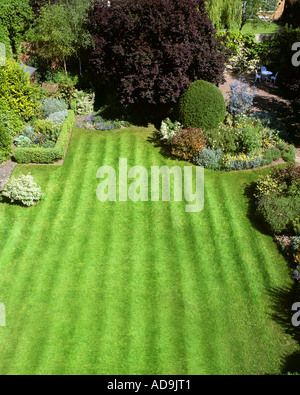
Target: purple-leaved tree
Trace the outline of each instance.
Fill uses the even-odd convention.
[[[226,59],[226,55],[221,50],[222,45],[216,37],[215,31],[206,11],[204,0],[130,0],[116,1],[112,0],[110,7],[103,1],[96,2],[90,12],[88,21],[89,29],[94,39],[95,46],[90,58],[91,67],[101,80],[113,86],[117,91],[120,103],[126,106],[131,104],[148,105],[162,105],[171,106],[176,103],[181,94],[187,90],[191,82],[201,79],[211,82],[217,85],[222,82]]]

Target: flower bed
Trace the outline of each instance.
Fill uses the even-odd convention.
[[[68,109],[68,115],[62,126],[60,133],[57,140],[55,144],[52,148],[34,147],[18,147],[15,149],[14,156],[15,160],[19,163],[36,163],[47,164],[52,163],[63,158],[66,149],[68,144],[70,132],[75,125],[75,116],[74,111]]]
[[[265,225],[268,232],[273,235],[278,246],[285,256],[295,265],[293,274],[296,281],[300,281],[300,167],[291,164],[285,168],[273,168],[270,174],[265,176],[261,176],[256,184],[256,188],[254,196],[256,199],[256,219]]]

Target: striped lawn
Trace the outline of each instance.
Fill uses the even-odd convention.
[[[205,172],[205,206],[201,213],[185,213],[185,202],[114,202],[100,203],[96,197],[97,180],[96,173],[99,166],[108,165],[118,168],[119,158],[127,158],[129,166],[142,165],[150,170],[150,166],[184,164],[164,158],[147,138],[152,129],[134,129],[107,133],[75,129],[64,166],[18,166],[13,175],[31,172],[46,194],[43,201],[30,209],[0,203],[0,301],[6,305],[7,327],[0,327],[0,374],[273,374],[280,373],[285,357],[297,350],[297,345],[272,318],[274,303],[271,294],[274,289],[288,287],[291,283],[290,272],[284,259],[277,250],[271,238],[253,227],[247,213],[249,203],[244,193],[245,186],[255,180],[263,171],[227,173]]]

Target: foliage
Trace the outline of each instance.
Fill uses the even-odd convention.
[[[284,161],[289,162],[294,162],[295,160],[296,153],[295,148],[293,145],[288,145],[285,150],[282,151],[282,157]]]
[[[174,137],[171,142],[171,150],[172,154],[183,160],[191,161],[203,150],[205,146],[205,142],[206,142],[204,133],[201,129],[197,128],[190,127],[186,129],[181,129]]]
[[[299,228],[300,208],[300,167],[291,164],[284,168],[276,167],[272,168],[271,173],[266,176],[261,176],[256,185],[256,191],[254,196],[257,198],[257,213],[264,223],[266,223],[271,233],[277,235],[298,235]]]
[[[212,21],[214,25],[218,30],[223,28],[228,29],[232,29],[233,27],[240,26],[241,22],[241,0],[233,0],[229,1],[225,0],[207,0],[206,3],[207,10]]]
[[[240,150],[240,133],[237,132],[236,128],[232,127],[232,125],[224,124],[221,123],[217,128],[206,132],[207,142],[207,147],[215,150],[218,149],[222,150],[225,153],[238,153]]]
[[[274,195],[278,196],[284,191],[285,187],[283,183],[278,179],[272,175],[270,174],[265,175],[267,176],[260,176],[256,184],[254,196],[259,199],[270,195]]]
[[[220,89],[211,83],[206,81],[200,80],[192,83],[187,91],[181,97],[178,104],[178,121],[183,124],[184,127],[195,127],[202,128],[206,130],[217,127],[219,123],[225,121],[226,111],[226,106],[224,97]]]
[[[7,197],[10,201],[12,203],[16,202],[21,203],[26,206],[32,206],[44,197],[44,195],[41,191],[41,188],[37,186],[36,182],[35,182],[33,177],[30,173],[27,175],[20,175],[17,179],[13,177],[8,181],[3,191],[3,196]]]
[[[242,29],[245,24],[249,21],[253,23],[258,22],[259,20],[259,13],[261,9],[264,11],[275,11],[277,7],[278,3],[278,0],[241,0],[242,6],[241,28]]]
[[[49,140],[56,142],[60,133],[61,127],[57,126],[51,119],[41,120],[40,119],[36,121],[34,125],[34,129],[35,133],[33,134],[31,139],[33,143],[38,145],[42,145],[46,142],[44,138],[41,136],[44,136]],[[65,119],[67,117],[64,117],[64,121]]]
[[[219,170],[221,167],[221,163],[223,155],[223,154],[222,150],[218,149],[217,150],[206,148],[204,148],[199,154],[196,158],[193,159],[193,163],[198,166],[201,166],[208,169],[215,170]]]
[[[65,101],[61,99],[53,98],[49,97],[51,98],[46,98],[43,102],[41,106],[41,115],[45,118],[49,117],[51,114],[62,111],[67,110],[67,105]]]
[[[48,121],[52,121],[54,125],[62,124],[64,122],[68,115],[68,110],[64,110],[62,111],[56,112],[49,115],[46,119]]]
[[[75,124],[75,117],[73,111],[69,110],[69,114],[62,127],[54,148],[36,148],[32,147],[26,148],[16,148],[14,154],[15,160],[19,163],[52,163],[59,159],[62,159],[65,153],[69,140],[70,133]],[[42,143],[48,143],[48,139]],[[40,132],[38,136],[43,136]]]
[[[162,140],[168,142],[170,142],[180,130],[181,126],[181,124],[177,121],[173,122],[168,118],[167,118],[162,121],[160,129],[161,139]]]
[[[230,84],[230,90],[228,102],[228,110],[231,114],[235,115],[246,114],[250,110],[253,105],[253,101],[256,93],[256,89],[244,81],[240,80]]]
[[[29,147],[31,145],[31,141],[30,138],[27,137],[22,135],[20,136],[15,138],[14,140],[14,144],[18,147]]]
[[[3,123],[0,123],[0,149],[1,159],[2,161],[10,158],[12,153],[12,138],[9,132]]]
[[[0,68],[0,95],[1,99],[5,100],[9,106],[10,110],[16,113],[24,120],[28,120],[35,115],[36,115],[40,106],[39,101],[42,97],[42,91],[38,88],[30,84],[29,78],[23,69],[20,69],[20,66],[17,62],[7,59],[6,65]]]
[[[77,90],[75,94],[76,108],[76,110],[78,115],[88,115],[93,113],[94,111],[95,97],[95,93],[90,93],[82,91]]]
[[[62,4],[48,4],[42,8],[39,15],[36,19],[34,25],[28,33],[29,40],[36,45],[39,55],[45,59],[53,60],[58,58],[60,61],[64,63],[65,71],[67,73],[66,62],[66,58],[75,53],[75,49],[73,45],[73,33],[69,21],[69,17],[67,7]]]
[[[3,24],[1,20],[0,21],[0,43],[4,44],[5,46],[5,57],[11,57],[12,53],[11,43],[10,41],[9,34],[7,29]],[[1,58],[4,54],[0,53]]]
[[[14,52],[16,52],[25,33],[28,28],[31,21],[33,17],[32,10],[29,4],[29,0],[0,0],[0,23],[6,31],[10,41],[13,47]]]
[[[22,135],[29,138],[30,139],[34,133],[34,129],[33,126],[29,125],[26,125],[24,131],[23,129]]]
[[[267,224],[271,233],[278,235],[283,234],[286,232],[290,233],[292,230],[292,224],[295,219],[300,216],[300,199],[292,196],[283,196],[269,195],[271,196],[260,198],[257,209],[257,214],[262,217],[263,221]]]
[[[14,111],[10,110],[9,103],[3,99],[0,99],[0,122],[4,124],[6,129],[7,129],[12,137],[22,132],[24,126],[22,121],[18,114]]]
[[[89,28],[95,43],[95,47],[90,57],[91,66],[102,81],[116,89],[121,103],[126,106],[131,104],[150,105],[164,105],[169,106],[176,103],[178,99],[188,88],[192,81],[203,79],[216,84],[223,80],[226,57],[220,50],[220,41],[216,38],[213,26],[205,10],[205,0],[128,0],[124,2],[112,1],[111,6],[107,7],[106,2],[96,2],[89,15]]]
[[[226,47],[230,52],[230,56],[228,64],[226,66],[228,70],[238,73],[242,73],[247,71],[251,71],[255,70],[258,66],[260,58],[262,51],[262,47],[261,43],[258,43],[254,34],[250,33],[242,33],[238,31],[231,31],[229,32],[219,32],[217,36],[223,39]]]
[[[235,155],[225,154],[222,159],[222,168],[226,170],[240,170],[254,168],[261,166],[263,161],[263,156],[260,154],[247,155],[243,153],[241,154]]]
[[[270,148],[268,148],[264,154],[263,158],[264,162],[264,165],[267,165],[273,162],[274,161],[276,161],[281,158],[281,152],[278,148],[272,147]]]

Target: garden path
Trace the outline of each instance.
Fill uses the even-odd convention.
[[[0,165],[0,190],[1,192],[4,188],[7,181],[11,175],[16,166],[16,163],[15,163],[10,160]]]
[[[276,85],[265,82],[255,82],[254,74],[250,73],[239,75],[226,72],[225,77],[226,81],[222,84],[219,87],[223,94],[226,100],[229,98],[230,86],[233,82],[237,82],[241,78],[246,82],[253,86],[255,86],[257,90],[254,102],[253,111],[263,111],[276,114],[278,118],[284,123],[289,131],[289,135],[293,143],[297,147],[296,162],[300,166],[300,128],[299,115],[295,113],[290,101],[285,97],[284,92],[280,84]]]

